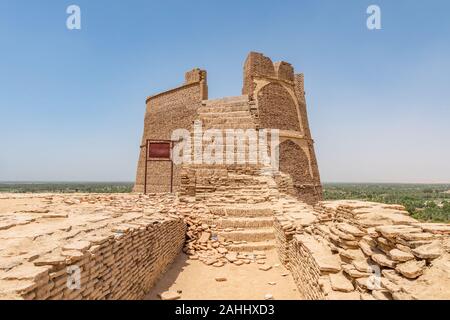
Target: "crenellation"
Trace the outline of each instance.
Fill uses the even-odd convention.
[[[282,61],[274,63],[274,66],[275,74],[278,79],[287,81],[292,82],[294,81],[294,70],[293,66],[289,63]]]

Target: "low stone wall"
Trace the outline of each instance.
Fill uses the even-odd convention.
[[[116,235],[97,239],[91,238],[87,241],[79,241],[66,245],[62,250],[61,255],[53,255],[41,258],[7,275],[5,280],[13,280],[26,272],[30,278],[26,286],[17,291],[18,295],[25,299],[142,299],[178,255],[184,243],[185,227],[184,222],[180,219],[170,219],[163,222],[150,222],[116,228]],[[77,269],[80,277],[79,289],[77,289]]]
[[[21,258],[18,265],[5,261],[0,266],[0,299],[36,299],[40,300],[55,299],[71,300],[80,299],[142,299],[168,268],[181,251],[185,241],[186,227],[183,217],[173,213],[153,214],[128,213],[132,210],[141,210],[137,208],[126,207],[139,201],[151,203],[155,200],[142,200],[137,197],[128,196],[126,204],[123,199],[118,212],[111,211],[107,220],[102,216],[92,214],[90,219],[111,221],[111,227],[106,226],[102,229],[95,229],[95,222],[90,222],[91,226],[82,224],[83,230],[78,232],[76,223],[72,222],[70,227],[60,234],[67,238],[74,229],[78,236],[58,244],[58,232],[49,229],[58,221],[45,224],[45,230],[51,230],[55,249],[48,253],[29,255],[27,260]],[[43,229],[43,223],[35,223],[35,230]],[[15,236],[20,237],[19,228]],[[73,215],[77,218],[85,216]],[[51,237],[47,243],[51,245]],[[123,214],[119,210],[128,212]],[[120,219],[117,223],[113,219]],[[61,219],[74,219],[70,217]]]

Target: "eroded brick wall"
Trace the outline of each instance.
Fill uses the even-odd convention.
[[[184,129],[191,130],[193,121],[197,118],[197,110],[201,105],[201,101],[207,97],[206,72],[195,68],[193,71],[186,73],[186,81],[185,85],[151,97],[147,101],[147,108],[144,123],[144,131],[142,139],[134,191],[139,192],[144,192],[145,170],[145,146],[147,139],[151,139],[155,140],[159,139],[170,140],[174,130],[179,129]],[[147,167],[147,192],[170,192],[170,173],[171,175],[170,163],[154,162],[148,162]],[[174,173],[173,181],[174,191],[178,191],[180,186],[180,166],[174,166]]]
[[[271,129],[273,128],[283,130],[288,130],[301,131],[296,107],[292,98],[283,86],[277,83],[272,83],[265,86],[258,94],[259,118],[261,128]]]
[[[185,239],[186,225],[182,218],[174,218],[169,217],[162,219],[142,219],[141,221],[119,226],[114,229],[114,233],[110,236],[89,237],[89,241],[76,241],[65,246],[61,255],[56,254],[51,257],[46,257],[31,264],[19,267],[7,275],[11,286],[18,279],[26,277],[28,281],[21,280],[16,292],[18,298],[29,299],[61,299],[65,300],[82,299],[142,299],[168,268],[182,249]],[[68,283],[76,284],[72,279],[76,279],[76,275],[69,276],[67,268],[79,268],[81,279],[79,290],[75,287],[69,287]]]
[[[297,197],[303,201],[310,204],[315,204],[317,201],[322,200],[322,190],[319,182],[317,184],[318,176],[317,163],[315,166],[312,158],[310,167],[310,161],[305,153],[300,146],[290,140],[287,140],[280,144],[280,171],[288,174],[292,177],[294,190]]]
[[[259,53],[251,52],[247,58],[244,68],[244,80],[243,93],[248,94],[251,100],[255,102],[253,113],[259,128],[272,129],[279,129],[282,143],[280,150],[280,171],[290,175],[294,183],[295,193],[300,200],[313,204],[322,200],[322,190],[318,166],[311,136],[307,114],[303,74],[295,74],[293,66],[284,61],[272,63],[271,59]]]

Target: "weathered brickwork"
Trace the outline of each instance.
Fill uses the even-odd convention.
[[[206,71],[195,69],[193,71],[186,73],[186,84],[181,87],[147,98],[147,108],[144,123],[144,131],[142,139],[134,191],[139,192],[144,192],[145,168],[145,146],[147,139],[158,140],[170,140],[173,131],[180,128],[190,129],[197,115],[197,110],[201,105],[201,101],[207,98]],[[147,188],[148,192],[169,192],[170,188],[170,164],[158,162],[148,162],[147,167]],[[180,182],[179,174],[180,166],[174,166],[174,191],[179,190]]]
[[[254,112],[256,122],[259,128],[279,129],[282,144],[280,150],[281,172],[291,175],[297,195],[301,200],[312,204],[322,199],[322,189],[318,167],[308,122],[304,86],[304,74],[294,74],[294,69],[289,63],[283,62],[272,63],[271,59],[259,53],[252,52],[247,59],[244,68],[244,85],[243,92],[248,94],[251,100],[255,101]],[[304,175],[309,167],[310,175]]]
[[[302,148],[290,140],[288,140],[280,144],[280,170],[285,173],[288,173],[292,177],[296,193],[299,198],[308,203],[315,203],[318,196],[319,196],[315,190],[313,171],[313,167],[309,165],[310,161]]]
[[[267,85],[259,91],[258,96],[259,118],[260,128],[274,128],[282,130],[288,130],[301,131],[295,103],[290,95],[283,86],[277,83],[272,83]]]
[[[292,177],[293,185],[292,191],[303,201],[313,204],[323,199],[319,172],[306,114],[306,105],[303,84],[303,75],[295,75],[293,67],[288,63],[283,61],[274,63],[262,54],[251,52],[245,61],[244,72],[243,96],[211,100],[207,100],[206,71],[195,69],[186,73],[184,86],[148,98],[142,143],[144,146],[146,139],[169,139],[174,129],[186,129],[193,133],[193,120],[199,121],[205,129],[218,129],[224,131],[228,129],[279,129],[282,145],[280,150],[281,168],[280,175],[287,174]],[[209,175],[206,184],[203,178],[202,165],[183,164],[184,169],[175,165],[173,176],[174,191],[190,195],[202,194],[205,190],[212,194],[223,189],[223,184],[233,188],[232,183],[220,176]],[[171,168],[170,163],[147,162],[147,173],[145,178],[145,146],[141,148],[134,191],[143,193],[145,179],[147,192],[168,192],[170,188]],[[262,165],[247,163],[247,169],[253,175],[258,175]],[[219,172],[237,173],[233,164],[222,167],[218,165]],[[215,198],[221,198],[220,194],[215,193]],[[202,164],[208,170],[208,164]]]
[[[127,195],[103,195],[75,196],[71,195],[23,196],[2,196],[2,202],[19,203],[17,209],[26,211],[14,214],[15,220],[8,220],[1,214],[2,227],[0,231],[0,299],[36,299],[40,300],[53,299],[63,300],[86,299],[142,299],[167,269],[181,251],[185,241],[186,227],[183,217],[177,214],[173,197],[145,198]],[[29,207],[34,207],[33,211],[29,213]],[[28,205],[20,205],[25,200]]]

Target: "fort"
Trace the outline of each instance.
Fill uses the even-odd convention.
[[[245,130],[278,129],[281,144],[270,147],[278,149],[280,171],[284,178],[289,178],[292,186],[291,191],[304,201],[312,204],[322,199],[322,191],[317,163],[307,117],[304,87],[304,75],[295,73],[292,66],[285,62],[274,63],[262,54],[252,52],[247,57],[244,68],[244,82],[241,96],[212,100],[208,100],[207,71],[195,69],[186,73],[185,82],[182,86],[147,98],[147,107],[135,188],[135,192],[168,192],[170,183],[173,183],[173,190],[192,195],[204,193],[205,189],[201,184],[205,173],[209,175],[208,167],[202,166],[190,166],[176,165],[171,176],[171,165],[166,162],[149,161],[147,141],[158,141],[171,140],[174,131],[183,128],[191,132],[195,142],[194,127],[195,121],[200,121],[206,129],[238,129]],[[232,174],[242,169],[236,166],[231,165],[221,168],[215,167],[215,173]],[[245,170],[263,170],[260,164],[252,166],[246,166]],[[211,193],[216,186],[210,186]]]
[[[7,299],[267,299],[318,299],[379,300],[450,299],[450,224],[417,222],[402,206],[349,200],[323,201],[320,177],[307,115],[303,74],[296,74],[288,62],[273,62],[262,54],[251,52],[245,61],[242,96],[208,100],[207,72],[196,68],[186,73],[184,85],[147,98],[143,132],[133,194],[0,194],[0,299]],[[278,139],[268,139],[263,153],[277,156],[279,166],[259,161],[187,161],[174,163],[174,154],[187,139],[174,139],[173,132],[182,129],[200,147],[189,149],[188,158],[194,159],[211,147],[228,159],[251,158],[251,146],[259,135],[246,135],[241,145],[229,145],[229,141],[196,134],[195,124],[200,122],[208,130],[253,130],[258,133],[270,129]],[[78,279],[70,272],[74,266],[79,270]],[[73,280],[80,282],[78,289],[68,285]]]

